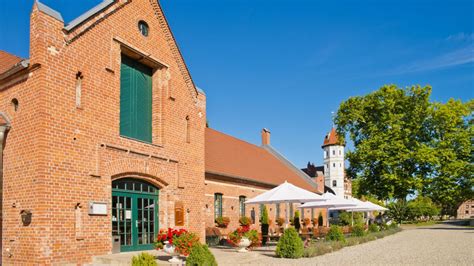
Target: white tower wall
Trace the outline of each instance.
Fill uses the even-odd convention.
[[[335,192],[338,197],[344,198],[344,146],[340,145],[330,145],[324,147],[324,171],[325,185],[331,188]]]

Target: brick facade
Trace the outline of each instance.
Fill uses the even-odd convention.
[[[90,262],[93,256],[111,253],[111,216],[88,216],[88,205],[90,201],[106,202],[110,211],[112,180],[127,177],[145,180],[160,188],[159,205],[159,227],[174,227],[174,205],[177,200],[183,202],[185,213],[185,228],[198,233],[204,240],[204,133],[206,117],[205,95],[196,90],[157,1],[140,0],[117,1],[69,31],[65,30],[63,22],[34,6],[31,15],[29,68],[0,81],[0,109],[12,122],[5,142],[4,155],[2,264],[57,264]],[[121,137],[119,133],[120,93],[120,59],[123,52],[153,67],[152,144]],[[76,77],[80,71],[83,78],[80,107],[76,102]],[[136,23],[145,20],[150,29],[148,37],[141,36]],[[23,224],[20,215],[22,211],[31,211],[31,223]],[[18,110],[14,110],[11,101],[15,98],[19,101]],[[75,214],[78,207],[80,215]]]
[[[221,229],[222,234],[227,234],[239,227],[239,219],[241,216],[239,206],[239,196],[245,196],[248,200],[273,188],[265,185],[251,184],[241,180],[226,178],[207,173],[205,185],[205,219],[206,227],[215,227],[214,216],[214,197],[215,193],[219,193],[223,195],[223,217],[230,217],[230,223],[227,229]],[[252,209],[255,213],[255,223],[251,224],[251,228],[260,231],[260,208],[259,204],[250,204],[245,206],[245,216],[251,217]],[[322,215],[325,224],[326,222],[326,209],[314,209],[313,212],[309,209],[305,209],[304,214],[296,207],[300,204],[293,204],[293,214],[297,209],[306,218],[317,218],[320,212]],[[276,208],[276,204],[266,204],[267,209],[270,221],[270,230],[277,231],[276,219],[277,217]],[[286,205],[282,203],[280,206],[280,213],[279,217],[285,218],[286,212]],[[221,179],[226,179],[225,181]]]
[[[457,218],[460,219],[466,219],[473,218],[474,216],[474,199],[472,199],[464,202],[460,205],[457,211]]]

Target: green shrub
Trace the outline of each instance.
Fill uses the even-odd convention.
[[[141,254],[132,257],[132,266],[157,266],[157,264],[154,256],[148,253],[142,252]]]
[[[392,222],[389,226],[388,224],[388,229],[393,229],[398,228],[398,224],[396,222]]]
[[[313,257],[336,251],[344,247],[351,246],[364,243],[396,233],[402,230],[399,228],[394,228],[388,230],[376,232],[374,233],[364,235],[366,236],[355,237],[357,236],[347,238],[345,241],[314,241],[310,243],[308,247],[305,248],[304,253],[304,257]]]
[[[323,217],[321,212],[319,212],[318,219],[318,225],[319,227],[323,226]]]
[[[339,226],[335,225],[331,225],[330,229],[326,237],[327,240],[334,241],[345,241],[345,239],[342,228]]]
[[[364,221],[363,214],[359,212],[353,212],[355,213],[347,212],[342,212],[340,213],[339,214],[339,224],[343,226],[352,225],[352,221],[354,225],[355,224],[364,223]]]
[[[303,242],[299,236],[298,232],[293,228],[286,229],[278,242],[276,249],[276,256],[283,258],[299,258],[303,256],[304,250],[304,246]]]
[[[379,230],[379,228],[376,224],[372,223],[374,224],[370,224],[368,228],[369,232],[374,233],[374,232],[378,232]]]
[[[207,246],[208,245],[197,244],[192,247],[190,255],[187,257],[186,261],[186,265],[199,266],[217,266],[217,263],[214,256],[210,251]]]
[[[297,231],[298,232],[301,227],[300,218],[300,212],[297,210],[294,215],[293,224],[295,228]]]
[[[269,224],[269,220],[268,213],[266,206],[265,205],[263,206],[262,215],[260,219],[260,223],[263,224],[267,225]]]
[[[352,227],[352,231],[351,236],[355,236],[357,237],[364,236],[365,234],[365,230],[364,225],[360,224],[356,224],[356,225]]]

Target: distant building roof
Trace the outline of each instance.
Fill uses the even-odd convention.
[[[316,166],[312,163],[308,162],[307,167],[302,169],[300,169],[304,172],[309,176],[313,178],[324,175],[324,166]]]
[[[9,70],[17,64],[21,62],[22,60],[23,59],[19,57],[1,50],[0,51],[0,74],[5,72]]]
[[[317,185],[310,180],[311,179],[296,167],[288,165],[288,161],[284,160],[279,156],[275,155],[275,151],[270,151],[269,147],[263,146],[257,146],[231,136],[206,127],[205,138],[205,169],[207,173],[243,178],[277,186],[286,181],[305,189],[315,192],[317,191]]]
[[[325,136],[324,141],[322,147],[333,145],[343,145],[343,143],[341,143],[338,135],[335,128],[333,127],[329,133]]]

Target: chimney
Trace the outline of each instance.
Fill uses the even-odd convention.
[[[262,137],[262,146],[269,145],[270,145],[270,137],[271,133],[268,129],[264,128],[263,128],[261,133]]]

